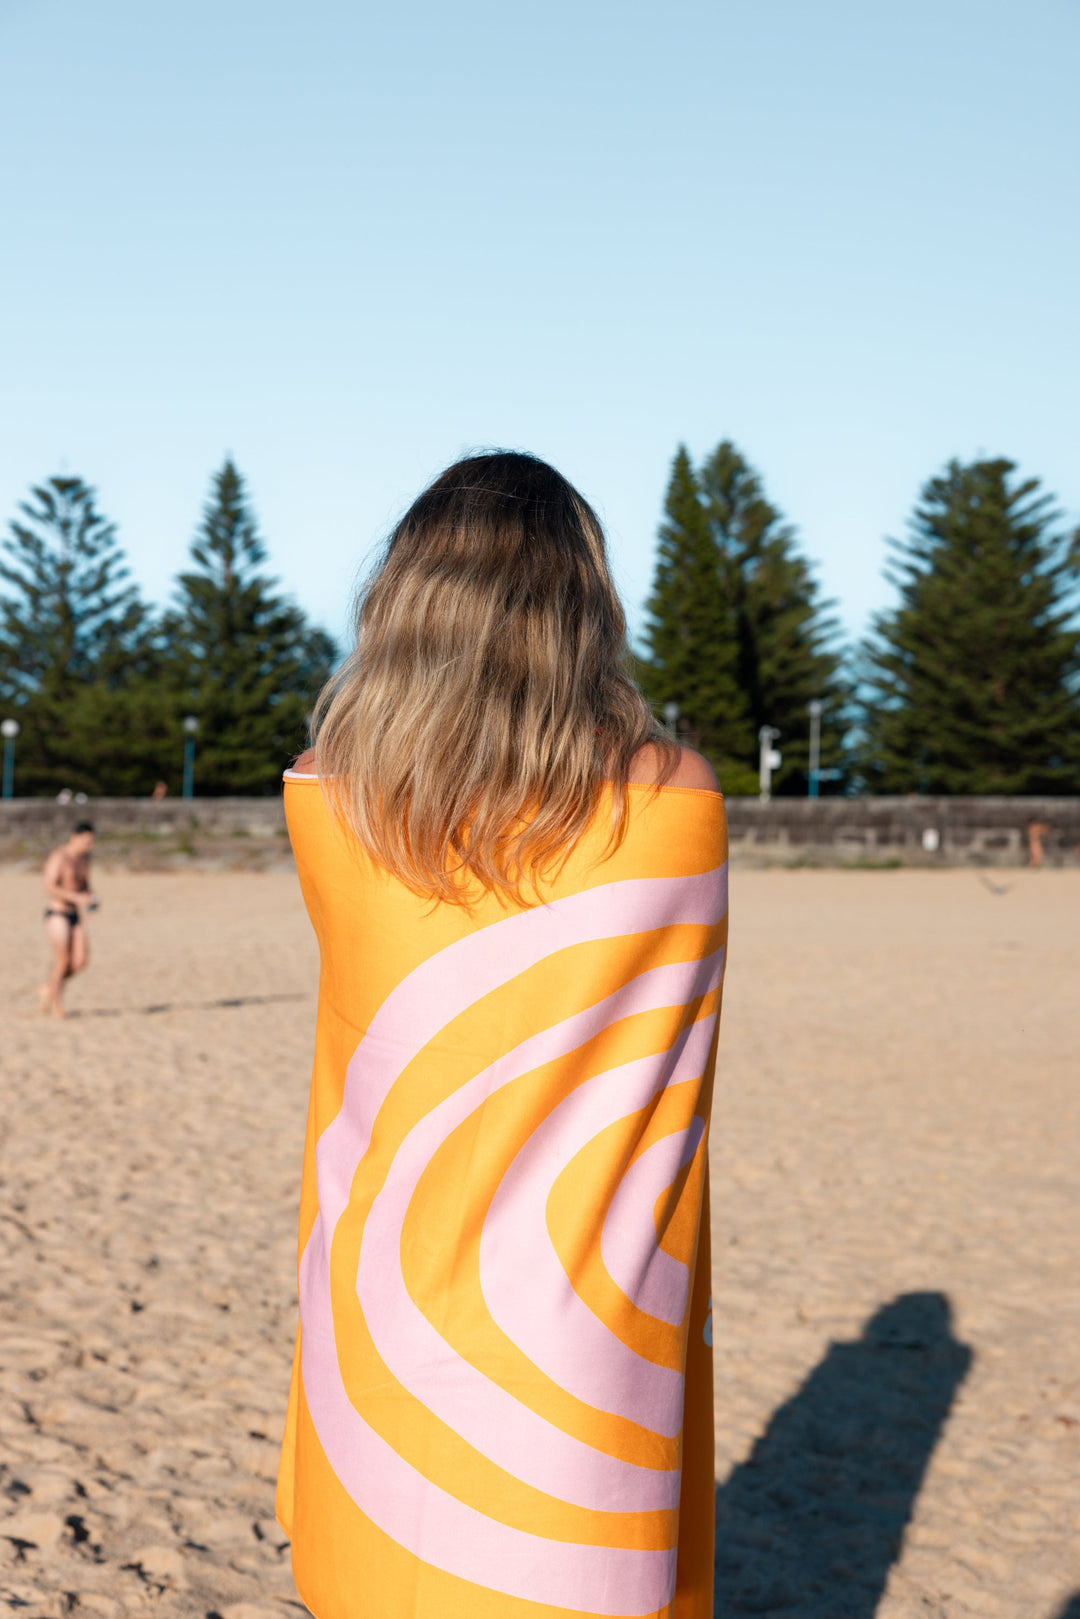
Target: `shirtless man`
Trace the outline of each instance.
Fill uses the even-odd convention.
[[[65,980],[88,965],[88,944],[83,912],[96,907],[97,900],[90,887],[89,867],[94,838],[92,823],[80,820],[76,825],[67,842],[51,852],[45,863],[43,877],[48,903],[45,913],[46,931],[53,953],[53,966],[47,982],[41,987],[41,1011],[63,1018],[62,991]]]

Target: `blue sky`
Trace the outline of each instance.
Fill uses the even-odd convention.
[[[668,465],[680,439],[697,455],[730,436],[759,468],[854,635],[890,594],[881,577],[885,534],[899,532],[920,484],[949,457],[1004,452],[1044,479],[1074,522],[1080,518],[1078,269],[1080,262],[1080,0],[911,0],[890,7],[852,0],[731,0],[725,4],[549,0],[541,9],[464,0],[455,7],[189,0],[181,7],[122,0],[1,0],[0,513],[6,519],[30,482],[62,469],[95,483],[149,597],[161,601],[182,562],[212,471],[230,451],[246,476],[277,573],[311,613],[341,635],[357,568],[421,484],[463,450],[492,444],[531,449],[560,465],[602,512],[633,621],[640,624]]]

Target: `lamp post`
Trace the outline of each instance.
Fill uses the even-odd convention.
[[[766,803],[771,797],[771,773],[780,767],[782,760],[781,753],[772,745],[781,734],[779,729],[765,724],[759,730],[759,798]]]
[[[679,704],[674,701],[668,701],[663,706],[663,717],[673,739],[677,739],[677,727],[680,714]]]
[[[184,743],[182,797],[187,798],[193,797],[194,779],[195,737],[199,723],[197,718],[189,715],[182,721],[185,734]]]
[[[12,718],[7,718],[0,725],[0,733],[4,738],[3,757],[2,796],[6,798],[13,798],[15,741],[20,729],[19,722]]]
[[[809,702],[810,727],[808,797],[816,798],[819,793],[820,769],[820,732],[823,704],[821,700],[814,699]]]

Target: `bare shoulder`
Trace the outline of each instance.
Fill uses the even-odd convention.
[[[720,792],[719,782],[710,764],[702,755],[686,747],[679,747],[676,768],[666,779],[665,785]],[[645,744],[632,759],[628,778],[632,783],[653,784],[660,780],[663,766],[662,756],[653,744]]]
[[[720,785],[718,779],[711,765],[702,755],[689,748],[681,747],[679,751],[679,761],[676,769],[667,784],[720,792]]]
[[[292,765],[288,767],[291,771],[301,774],[315,774],[315,749],[308,749],[298,757]]]

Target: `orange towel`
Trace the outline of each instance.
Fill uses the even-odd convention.
[[[278,1489],[278,1518],[290,1536],[297,1589],[318,1619],[646,1619],[707,1619],[712,1613],[713,1458],[707,1136],[726,932],[726,834],[721,796],[707,791],[632,787],[629,831],[619,850],[603,859],[610,802],[534,906],[481,895],[468,908],[420,899],[371,861],[334,822],[315,778],[286,776],[285,805],[302,888],[321,951],[319,1011],[300,1210],[300,1325]]]

